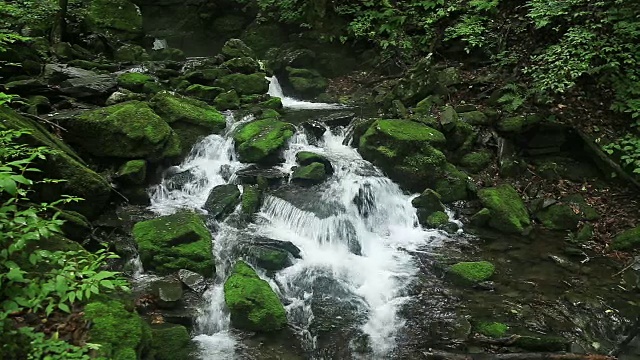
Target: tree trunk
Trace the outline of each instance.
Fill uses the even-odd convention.
[[[59,8],[51,33],[51,43],[54,44],[65,40],[67,28],[67,24],[66,20],[68,9],[68,0],[58,0],[58,4]]]

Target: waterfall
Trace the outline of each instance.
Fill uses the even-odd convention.
[[[321,141],[315,146],[310,145],[302,131],[298,131],[290,140],[284,155],[286,162],[279,167],[289,174],[295,164],[295,154],[303,149],[327,156],[334,168],[334,173],[325,183],[306,189],[286,186],[267,195],[254,223],[247,227],[235,228],[233,222],[217,224],[214,249],[217,267],[216,284],[205,293],[205,303],[197,319],[195,340],[201,347],[201,359],[243,359],[241,341],[231,331],[229,315],[224,303],[223,283],[231,262],[229,255],[240,236],[260,236],[291,242],[301,249],[301,259],[296,259],[292,266],[277,272],[270,278],[258,269],[259,273],[285,301],[288,320],[297,329],[304,348],[312,359],[327,358],[322,336],[316,329],[316,322],[327,316],[334,320],[344,317],[350,321],[350,332],[343,335],[350,348],[356,347],[357,337],[367,339],[369,353],[365,358],[386,358],[395,347],[395,336],[405,323],[398,311],[408,299],[406,290],[418,271],[410,252],[440,240],[442,236],[436,231],[422,229],[418,223],[415,209],[411,205],[412,196],[404,194],[399,187],[361,157],[355,149],[345,145],[345,131],[334,133],[326,131]],[[236,127],[250,118],[236,122],[230,114],[228,131],[221,135],[211,135],[196,145],[186,160],[173,171],[173,175],[151,190],[153,210],[160,214],[168,214],[185,207],[199,209],[213,187],[233,180],[233,173],[244,166],[236,160],[231,134]],[[317,309],[331,311],[323,305],[332,300],[344,312],[337,316],[318,314]],[[277,96],[277,81],[273,77],[270,92]],[[284,97],[288,105],[306,103]],[[175,178],[185,173],[179,185],[175,184]]]
[[[268,78],[269,82],[270,82],[269,87],[268,94],[272,96],[281,98],[282,103],[285,108],[296,109],[328,109],[326,110],[335,109],[341,109],[346,107],[338,104],[334,104],[311,102],[296,99],[291,97],[285,96],[278,79],[274,76]]]

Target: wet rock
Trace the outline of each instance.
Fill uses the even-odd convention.
[[[227,59],[240,58],[246,57],[253,58],[255,57],[253,50],[248,47],[244,42],[238,39],[229,39],[224,45],[221,52]]]
[[[306,121],[301,124],[305,131],[307,137],[315,143],[321,139],[326,131],[325,126],[319,121],[309,120],[311,121]]]
[[[316,119],[316,121],[326,124],[329,128],[338,127],[343,127],[347,126],[352,122],[355,117],[355,113],[351,112],[339,112],[324,116]]]
[[[483,189],[478,191],[478,196],[483,204],[490,212],[489,226],[501,231],[509,233],[523,233],[530,225],[530,219],[526,208],[520,196],[511,185],[505,184],[497,187]]]
[[[296,167],[291,177],[292,181],[302,185],[312,185],[321,183],[327,179],[327,175],[324,164],[316,162],[312,162],[311,164],[304,166]]]
[[[159,307],[169,309],[178,307],[182,302],[183,292],[181,283],[178,279],[169,277],[154,281],[151,285],[151,292],[157,300],[157,304]]]
[[[226,92],[222,93],[215,97],[213,102],[216,108],[222,111],[227,110],[232,110],[240,108],[240,99],[238,95],[235,90],[231,90]]]
[[[483,226],[487,225],[491,218],[491,212],[488,208],[483,208],[472,216],[470,219],[471,224],[472,224],[476,226]]]
[[[276,271],[281,270],[292,265],[289,252],[281,249],[264,246],[250,246],[247,251],[247,255],[258,267],[271,271]]]
[[[277,331],[283,329],[287,323],[286,312],[279,298],[266,281],[262,280],[251,267],[241,260],[234,265],[230,277],[225,281],[224,288],[225,302],[231,313],[231,321],[234,327],[248,331],[269,332]]]
[[[479,261],[477,262],[462,262],[452,265],[448,270],[448,274],[452,275],[455,279],[459,280],[463,283],[479,283],[487,280],[495,273],[495,267],[491,262],[485,261]]]
[[[427,227],[432,228],[440,228],[448,224],[449,222],[449,217],[445,212],[441,211],[438,211],[434,212],[426,218],[425,223]]]
[[[171,174],[166,177],[166,181],[164,183],[168,190],[178,190],[182,189],[185,185],[189,183],[193,183],[198,177],[195,173],[195,169],[188,169],[183,171],[176,173]],[[204,184],[205,179],[202,179],[202,184]]]
[[[438,212],[444,212],[445,208],[441,202],[441,198],[439,194],[435,191],[431,189],[426,189],[421,195],[412,200],[412,205],[418,209],[418,216],[419,220],[423,226],[427,226],[427,220],[433,213]]]
[[[276,185],[282,183],[287,176],[287,175],[280,170],[273,168],[268,168],[264,169],[256,166],[249,166],[249,167],[236,171],[236,175],[242,184],[259,184],[259,179],[263,179],[267,183],[270,185]]]
[[[232,171],[231,165],[227,164],[220,166],[220,176],[227,182],[229,181],[233,174],[233,169]]]
[[[99,75],[95,75],[73,78],[63,81],[60,85],[60,91],[64,94],[72,97],[81,99],[86,98],[99,98],[106,99],[111,93],[115,91],[117,84],[116,80],[110,75]]]
[[[178,272],[178,277],[182,284],[192,291],[198,294],[202,294],[206,289],[208,285],[205,278],[201,275],[195,272],[185,269],[180,269]]]
[[[225,185],[220,185],[213,188],[210,193],[203,207],[207,211],[209,216],[218,220],[223,220],[227,215],[231,213],[240,202],[241,193],[237,185],[229,184]]]
[[[277,163],[280,157],[287,140],[293,136],[295,129],[291,124],[279,121],[275,119],[264,119],[251,122],[242,127],[234,136],[237,151],[242,162],[267,163],[265,164]]]
[[[136,223],[133,229],[134,239],[138,245],[141,260],[145,268],[160,274],[172,273],[181,269],[185,269],[196,272],[204,276],[210,276],[215,272],[214,261],[212,253],[212,236],[201,217],[193,212],[182,211],[173,215],[165,216],[150,220]]]
[[[122,165],[116,174],[118,180],[129,184],[140,185],[144,184],[146,178],[147,164],[145,160],[131,160]]]
[[[353,202],[358,209],[359,214],[364,217],[368,217],[368,216],[375,206],[374,201],[375,197],[372,191],[370,184],[366,183],[358,189],[358,194],[354,197]]]
[[[301,250],[290,241],[283,241],[271,239],[263,237],[258,237],[251,242],[251,245],[256,246],[260,246],[260,247],[277,249],[285,251],[292,255],[294,258],[301,259]]]
[[[334,172],[333,166],[330,161],[323,155],[307,151],[301,151],[296,154],[296,160],[300,165],[305,166],[309,165],[313,163],[319,163],[323,164],[325,168],[325,172],[331,176]]]
[[[262,203],[262,192],[257,185],[250,185],[248,186],[243,186],[243,190],[241,202],[242,206],[242,213],[245,219],[250,220],[256,212],[258,212]]]
[[[552,261],[560,267],[571,272],[576,272],[576,273],[580,271],[580,267],[567,259],[556,255],[555,255],[550,254],[549,257]]]

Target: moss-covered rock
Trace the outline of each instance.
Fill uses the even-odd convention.
[[[191,340],[190,334],[185,326],[167,323],[162,324],[153,325],[151,329],[152,335],[152,340],[150,345],[154,360],[184,360],[197,359],[192,353],[197,350]]]
[[[31,199],[35,201],[51,202],[59,199],[63,195],[79,197],[86,200],[76,203],[69,204],[64,208],[76,211],[90,218],[97,216],[108,202],[111,194],[111,186],[107,180],[86,166],[82,159],[67,145],[50,133],[39,124],[18,114],[7,107],[0,106],[0,130],[10,129],[31,132],[22,136],[18,141],[34,146],[46,146],[58,152],[48,155],[46,160],[37,166],[42,170],[45,177],[53,179],[62,179],[66,181],[55,184],[49,184],[41,191],[37,191]]]
[[[328,85],[327,80],[314,70],[292,68],[287,66],[288,80],[294,91],[302,97],[307,98],[315,97],[325,91]]]
[[[260,71],[260,64],[254,59],[250,57],[237,57],[239,58],[234,58],[227,61],[222,64],[221,67],[225,68],[234,73],[251,74],[255,73]]]
[[[484,113],[480,111],[474,110],[475,111],[462,112],[459,114],[460,120],[461,120],[471,125],[478,126],[488,125],[490,122],[488,117]]]
[[[611,244],[611,249],[616,250],[629,250],[634,249],[640,247],[640,226],[625,231],[616,236]]]
[[[157,61],[175,61],[177,62],[186,60],[186,55],[182,50],[175,48],[164,48],[164,49],[152,51],[150,55],[152,60]]]
[[[239,157],[242,162],[266,163],[268,164],[278,162],[281,151],[285,145],[287,140],[293,136],[295,128],[291,124],[272,119],[264,119],[249,123],[242,127],[234,136],[236,147],[238,151]]]
[[[248,57],[251,58],[255,58],[255,55],[252,49],[248,47],[245,43],[238,39],[229,39],[224,45],[221,52],[227,59]]]
[[[567,351],[569,347],[569,342],[563,338],[548,336],[541,337],[535,336],[520,336],[514,341],[513,346],[526,350],[531,351],[556,352],[561,351]]]
[[[28,113],[35,115],[39,115],[44,114],[50,112],[52,108],[50,100],[46,97],[41,95],[36,95],[29,98],[29,104]]]
[[[417,208],[417,212],[418,218],[420,222],[423,226],[428,226],[428,220],[430,216],[434,213],[439,212],[445,212],[445,207],[441,202],[441,198],[438,193],[431,189],[427,189],[420,195],[412,200],[412,205]]]
[[[144,321],[136,312],[127,308],[123,302],[116,300],[105,300],[88,303],[84,309],[84,317],[92,323],[89,332],[89,342],[102,345],[98,351],[99,356],[104,356],[105,358],[117,360],[135,360],[142,357],[143,352],[147,349],[151,336],[151,332],[148,325]]]
[[[231,313],[231,321],[234,326],[240,329],[252,331],[267,332],[277,331],[282,329],[287,325],[286,313],[284,308],[277,295],[271,288],[268,283],[260,278],[252,268],[243,261],[239,261],[235,265],[230,276],[224,284],[225,302]]]
[[[238,109],[240,106],[240,99],[238,95],[235,90],[231,90],[220,94],[214,99],[214,104],[217,109],[224,110],[229,110]]]
[[[247,219],[251,219],[255,213],[259,211],[262,201],[262,191],[258,186],[254,185],[244,185],[241,202],[243,216]]]
[[[210,134],[220,133],[226,126],[226,118],[217,109],[203,102],[173,94],[166,92],[161,92],[151,99],[150,104],[154,111],[164,119],[179,136],[182,145],[183,151],[189,151],[198,140]]]
[[[247,255],[258,267],[271,271],[278,271],[283,269],[292,265],[290,258],[290,254],[286,250],[261,246],[252,246],[249,250]]]
[[[68,131],[67,139],[72,143],[77,144],[90,154],[100,157],[110,157],[132,159],[140,158],[151,159],[157,159],[161,157],[173,133],[168,124],[161,118],[145,103],[137,101],[131,101],[99,109],[85,112],[75,117],[64,119],[61,123]]]
[[[482,322],[477,325],[477,331],[481,334],[489,337],[496,338],[500,338],[505,336],[509,328],[506,324],[498,322]]]
[[[450,163],[446,163],[442,170],[442,174],[439,179],[435,182],[434,189],[441,197],[441,201],[446,204],[460,200],[464,200],[468,198],[469,179],[468,175],[463,172]]]
[[[587,204],[582,196],[577,195],[563,198],[560,203],[554,204],[537,212],[536,216],[546,228],[553,230],[576,230],[581,220],[597,220],[599,217],[595,209]]]
[[[436,211],[431,214],[427,217],[425,222],[428,227],[433,228],[440,228],[446,225],[449,221],[449,217],[445,212],[441,211]]]
[[[495,187],[483,189],[478,191],[478,196],[485,207],[491,211],[491,218],[489,221],[489,226],[501,231],[509,233],[523,233],[530,225],[530,219],[526,208],[520,196],[511,185],[506,184]]]
[[[283,105],[280,97],[272,97],[268,100],[264,101],[259,104],[260,107],[268,109],[279,110],[283,109]]]
[[[125,73],[118,76],[117,81],[119,86],[128,90],[136,92],[142,92],[146,83],[154,82],[154,78],[149,75],[135,72],[131,72],[129,73]]]
[[[200,84],[194,84],[189,86],[184,90],[184,94],[202,101],[213,102],[218,95],[222,94],[225,90],[219,87],[202,85]]]
[[[359,139],[359,150],[363,157],[381,168],[394,180],[414,191],[420,191],[427,187],[431,187],[442,174],[446,159],[443,153],[434,147],[444,145],[446,140],[443,134],[436,130],[420,123],[404,120],[376,120]]]
[[[201,274],[205,276],[211,276],[215,270],[212,249],[212,237],[204,222],[200,216],[194,213],[186,211],[182,211],[175,214],[137,223],[133,229],[133,235],[138,247],[141,260],[145,269],[151,270],[161,274],[168,274],[181,269],[187,269]]]
[[[487,150],[483,150],[476,152],[470,153],[463,156],[460,161],[460,165],[468,170],[473,173],[477,173],[487,168],[491,162],[493,156],[491,152]]]
[[[128,41],[142,37],[142,15],[137,6],[128,0],[93,0],[90,5],[86,19],[92,32],[105,34],[110,37],[116,40]]]
[[[326,180],[327,176],[324,164],[317,162],[312,162],[311,164],[304,166],[296,167],[290,179],[294,182],[305,185],[309,185],[318,184]]]
[[[538,115],[522,115],[518,116],[506,117],[498,122],[497,127],[501,132],[519,134],[529,129],[534,125],[542,121],[542,117]]]
[[[255,73],[253,74],[231,74],[220,78],[215,81],[215,86],[222,88],[228,91],[231,90],[235,90],[239,96],[240,95],[267,94],[269,83],[265,76],[267,75],[263,73]]]
[[[470,219],[470,223],[475,226],[483,226],[487,225],[491,218],[491,212],[488,208],[483,208],[473,215]]]
[[[146,178],[146,174],[147,164],[145,160],[137,159],[139,160],[132,160],[127,162],[120,167],[116,175],[120,181],[130,184],[140,185],[144,183]]]
[[[63,234],[70,239],[80,242],[83,242],[90,234],[92,230],[92,226],[86,217],[79,213],[74,211],[62,210],[59,215],[59,219],[64,220],[64,223],[61,227]]]
[[[207,211],[209,216],[214,218],[220,221],[224,219],[227,215],[231,213],[240,202],[241,193],[237,186],[233,184],[226,184],[214,187],[209,194],[207,199],[203,207]]]
[[[125,44],[117,49],[114,53],[114,60],[124,62],[128,62],[130,63],[146,61],[150,60],[150,56],[143,47],[133,44]]]
[[[229,70],[222,68],[207,68],[206,69],[194,70],[185,74],[184,79],[191,83],[196,84],[206,85],[210,86],[214,84],[216,80],[230,74]]]
[[[481,282],[489,279],[495,273],[495,267],[491,262],[485,261],[480,261],[476,262],[460,262],[449,267],[449,273],[461,280],[471,283]]]
[[[296,160],[300,165],[304,166],[309,165],[313,163],[322,163],[325,167],[325,172],[328,174],[333,174],[334,170],[332,165],[330,161],[324,156],[313,152],[305,151],[300,152],[296,153]]]

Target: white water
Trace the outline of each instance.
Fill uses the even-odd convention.
[[[407,299],[404,291],[418,270],[407,250],[414,250],[440,238],[439,232],[423,230],[418,224],[415,211],[411,204],[411,196],[405,195],[399,188],[359,155],[356,150],[343,144],[344,135],[334,135],[327,131],[318,147],[309,145],[305,135],[299,132],[292,138],[285,154],[286,162],[280,167],[285,171],[290,171],[295,162],[295,154],[302,149],[324,154],[331,160],[335,170],[334,175],[323,184],[307,191],[315,193],[313,200],[296,199],[302,202],[298,207],[278,197],[267,195],[256,222],[246,229],[238,230],[226,224],[218,224],[220,229],[215,236],[215,252],[218,278],[217,285],[206,292],[206,303],[197,320],[198,335],[194,338],[200,345],[202,359],[241,359],[239,343],[230,331],[229,313],[225,308],[222,284],[230,261],[229,252],[241,232],[292,242],[301,249],[302,259],[296,260],[292,266],[276,273],[275,280],[268,279],[274,290],[287,300],[288,320],[301,330],[300,336],[305,342],[304,347],[312,353],[318,345],[316,335],[308,329],[313,320],[312,299],[330,294],[314,294],[316,280],[325,277],[333,279],[342,287],[341,292],[350,294],[347,300],[366,315],[366,320],[361,326],[361,330],[368,335],[374,358],[384,357],[395,347],[395,335],[404,323],[397,311]],[[229,116],[229,131],[223,136],[212,135],[203,140],[177,170],[192,170],[195,176],[180,189],[169,189],[166,181],[152,190],[152,209],[161,214],[168,214],[184,207],[200,209],[213,186],[224,184],[222,169],[228,165],[233,172],[243,167],[236,159],[229,134],[239,125]],[[362,256],[352,253],[349,249],[356,242],[360,244]],[[354,201],[357,196],[365,203],[360,208],[367,210],[363,216]]]
[[[281,98],[282,103],[285,108],[296,109],[302,110],[303,109],[339,109],[346,108],[342,105],[336,104],[323,103],[319,103],[300,100],[291,97],[285,96],[278,80],[275,76],[268,78],[270,83],[269,86],[268,94],[272,96]]]

